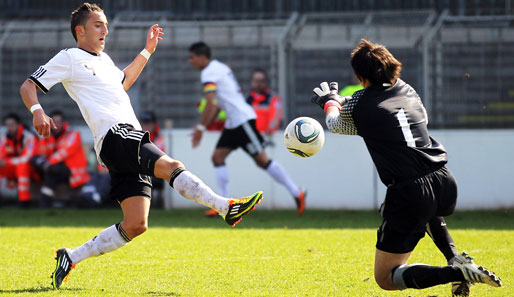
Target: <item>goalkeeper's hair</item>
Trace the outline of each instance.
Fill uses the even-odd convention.
[[[189,52],[190,52],[198,56],[204,56],[209,59],[211,59],[211,50],[210,48],[205,42],[201,41],[199,42],[193,43],[189,48]]]
[[[80,25],[85,25],[90,13],[93,12],[103,12],[103,10],[96,4],[91,4],[87,2],[85,2],[79,7],[71,13],[71,28],[72,34],[76,42],[77,40],[78,42],[76,33],[75,28]]]
[[[400,73],[402,68],[402,63],[397,60],[387,49],[386,47],[380,44],[374,43],[362,38],[361,40],[351,54],[351,64],[355,74],[356,74],[359,79],[368,79],[372,85],[387,83],[394,83],[395,80],[400,77]]]

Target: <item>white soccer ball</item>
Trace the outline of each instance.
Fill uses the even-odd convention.
[[[319,122],[309,117],[299,117],[289,123],[284,132],[284,140],[286,148],[293,154],[299,157],[310,157],[318,153],[324,145],[325,137],[323,128]]]

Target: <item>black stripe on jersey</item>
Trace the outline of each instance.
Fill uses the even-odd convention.
[[[124,76],[121,82],[123,84],[126,78],[126,74],[124,74]]]
[[[39,78],[47,72],[46,68],[45,70],[42,66],[40,66],[37,71],[35,71],[32,75],[32,77],[37,78],[35,79]]]
[[[28,79],[32,81],[32,82],[36,84],[41,91],[46,94],[48,91],[48,89],[41,84],[35,77],[31,76]]]
[[[32,76],[37,77],[37,76],[42,69],[44,69],[40,66],[32,75]]]

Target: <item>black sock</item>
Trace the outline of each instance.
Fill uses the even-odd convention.
[[[393,283],[398,290],[409,288],[422,289],[451,282],[460,281],[465,281],[464,277],[461,271],[455,269],[450,266],[431,266],[424,264],[412,264],[408,265],[401,265],[393,270]]]
[[[181,173],[185,171],[185,169],[181,167],[177,167],[172,173],[170,177],[170,180],[169,184],[173,189],[173,183],[174,181],[178,176]]]
[[[452,238],[447,228],[446,223],[443,217],[433,217],[427,224],[427,232],[432,239],[435,244],[443,254],[448,262],[459,253],[456,248]]]

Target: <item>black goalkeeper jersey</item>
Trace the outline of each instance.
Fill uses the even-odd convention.
[[[444,147],[429,135],[427,127],[428,121],[426,111],[416,91],[399,78],[395,85],[371,86],[355,94],[348,103],[351,109],[350,114],[357,132],[364,140],[382,181],[386,186],[395,182],[420,177],[436,170],[447,163],[447,155]]]

